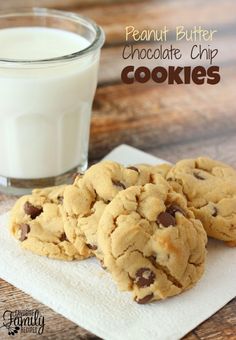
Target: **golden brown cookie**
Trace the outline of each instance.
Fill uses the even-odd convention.
[[[22,248],[29,250],[37,254],[63,260],[84,259],[82,257],[72,243],[68,241],[65,231],[61,211],[61,203],[62,203],[65,186],[53,187],[55,188],[38,189],[34,190],[32,195],[27,195],[18,199],[11,212],[10,223],[10,230],[14,237],[18,239],[21,243]]]
[[[167,179],[176,190],[183,193],[187,199],[189,208],[192,210],[196,218],[200,219],[208,235],[214,238],[225,241],[232,245],[236,242],[236,171],[228,165],[205,157],[200,157],[196,159],[187,159],[179,162],[168,172]]]
[[[155,173],[160,171],[151,166],[141,165],[125,167],[115,162],[109,161],[105,161],[91,166],[82,177],[78,176],[75,180],[74,184],[66,187],[64,194],[63,205],[63,214],[66,233],[70,242],[74,244],[82,256],[89,256],[94,253],[99,257],[97,250],[97,228],[99,221],[106,206],[119,192],[133,185],[142,185],[154,181]]]
[[[98,245],[103,257],[104,264],[121,290],[131,290],[136,301],[141,304],[175,295],[191,287],[199,280],[203,273],[206,253],[205,247],[207,239],[204,229],[200,221],[195,219],[192,212],[187,207],[186,201],[182,195],[175,193],[165,180],[160,176],[156,176],[156,184],[147,184],[143,186],[134,186],[120,192],[105,209],[99,223],[98,232]]]

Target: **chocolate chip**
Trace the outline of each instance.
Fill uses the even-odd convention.
[[[163,213],[160,213],[157,219],[157,221],[158,223],[163,225],[164,227],[175,226],[176,224],[176,222],[175,217],[170,214],[171,213],[165,212],[161,212]]]
[[[215,207],[213,207],[213,211],[212,216],[215,217],[218,215],[218,209]]]
[[[150,294],[144,297],[143,298],[138,300],[136,298],[135,301],[139,304],[145,304],[149,302],[153,297],[153,293]]]
[[[59,204],[63,204],[64,197],[60,195],[57,197],[57,199]]]
[[[153,282],[154,284],[155,278],[155,273],[154,273],[148,268],[141,268],[136,272],[135,277],[136,277],[134,283],[140,288],[149,287]]]
[[[125,185],[119,181],[115,180],[112,180],[112,182],[115,186],[122,187],[124,189],[126,189]]]
[[[63,233],[60,237],[60,241],[63,242],[64,241],[68,241],[67,237],[65,233]]]
[[[21,235],[19,240],[22,242],[23,241],[26,239],[27,239],[27,235],[30,231],[30,226],[27,224],[21,224],[20,227],[21,231]]]
[[[200,180],[204,180],[206,179],[199,174],[201,173],[193,173],[194,177]]]
[[[137,168],[133,166],[129,166],[131,167],[127,167],[127,169],[133,170],[139,173],[139,172],[138,168]]]
[[[34,219],[38,216],[43,212],[43,208],[41,207],[36,207],[29,202],[27,201],[24,205],[24,210],[27,215],[30,215],[31,218]]]
[[[175,204],[168,206],[166,210],[166,212],[173,216],[174,217],[175,217],[175,213],[178,212],[179,212],[185,216],[186,216],[186,214],[184,210],[179,206]]]
[[[86,244],[89,249],[93,250],[97,250],[97,246],[96,245]]]

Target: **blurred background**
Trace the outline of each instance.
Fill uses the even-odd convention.
[[[0,0],[0,9],[31,6],[57,8],[77,12],[93,19],[104,29],[106,36],[106,42],[102,52],[101,65],[99,75],[99,84],[94,103],[89,156],[92,162],[98,160],[114,147],[122,143],[127,143],[173,162],[177,159],[204,154],[226,161],[236,166],[236,155],[235,151],[236,137],[236,114],[235,97],[236,61],[236,0],[146,0],[134,1],[115,0],[18,0]],[[153,62],[122,60],[122,53],[125,41],[125,28],[129,25],[134,25],[138,30],[160,28],[166,25],[170,30],[174,30],[176,26],[183,25],[187,28],[199,25],[208,29],[217,29],[214,39],[210,44],[212,48],[218,48],[219,52],[214,64],[220,66],[221,82],[216,85],[158,85],[152,81],[142,84],[124,85],[121,81],[121,70],[127,65],[131,64],[155,66],[162,65],[167,66],[176,63],[165,61],[151,61]],[[192,42],[175,42],[171,35],[169,42],[162,44],[167,46],[171,44],[180,48],[186,57],[189,52]],[[184,57],[181,63],[187,66],[200,65],[208,67],[210,62],[203,60],[199,63]],[[158,42],[137,42],[135,48],[158,46]]]

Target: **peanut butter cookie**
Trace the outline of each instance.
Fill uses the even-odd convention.
[[[176,190],[184,194],[188,202],[188,206],[193,212],[196,218],[201,220],[208,236],[225,241],[230,245],[236,245],[236,171],[228,165],[205,157],[200,157],[196,159],[187,159],[179,162],[168,172],[167,179]]]
[[[121,191],[133,185],[141,185],[155,181],[155,176],[156,172],[164,171],[151,166],[141,165],[125,167],[115,162],[109,161],[105,161],[91,166],[82,177],[78,175],[73,185],[67,186],[64,192],[63,209],[64,224],[67,236],[70,241],[78,250],[81,255],[88,256],[94,253],[98,257],[100,257],[97,247],[97,226],[104,210],[108,203]]]
[[[103,256],[104,264],[121,290],[131,290],[136,302],[142,304],[178,294],[191,287],[199,280],[203,273],[206,253],[205,247],[207,239],[205,231],[200,221],[195,219],[192,212],[187,207],[186,200],[182,195],[175,193],[165,180],[160,176],[156,180],[156,184],[147,184],[143,186],[133,186],[119,193],[105,209],[100,221],[98,229],[98,245]]]
[[[14,237],[18,239],[21,243],[22,248],[29,250],[39,255],[47,256],[52,258],[64,260],[83,259],[82,257],[72,243],[68,241],[64,228],[64,225],[61,213],[61,203],[62,203],[65,186],[42,189],[38,189],[34,190],[32,195],[27,195],[20,198],[16,203],[11,212],[10,223],[10,230]]]

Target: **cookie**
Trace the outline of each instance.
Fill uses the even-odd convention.
[[[32,195],[27,195],[20,198],[15,204],[11,212],[10,223],[10,230],[13,236],[19,240],[23,248],[39,255],[47,256],[52,258],[64,260],[83,259],[82,257],[72,243],[68,241],[64,228],[63,219],[61,213],[61,205],[65,186],[53,187],[55,188],[38,189],[34,190]]]
[[[58,204],[62,204],[63,202],[63,196],[66,185],[58,185],[60,186],[49,187],[37,189],[34,189],[32,192],[33,195],[41,196],[44,197],[52,203]]]
[[[145,168],[149,170],[151,174],[159,174],[163,177],[166,178],[167,174],[168,174],[172,167],[172,165],[168,163],[161,163],[163,164],[154,165],[142,164],[136,165],[140,168]]]
[[[158,184],[147,184],[143,186],[134,186],[120,192],[105,209],[99,223],[98,232],[98,245],[103,255],[104,265],[111,274],[120,290],[131,290],[135,301],[142,304],[176,295],[191,287],[199,280],[203,273],[206,253],[205,247],[207,239],[205,231],[200,221],[194,218],[193,214],[187,207],[186,200],[182,195],[175,193],[160,175],[156,180]]]
[[[105,161],[90,167],[81,178],[79,175],[75,180],[74,184],[66,187],[64,194],[63,205],[65,230],[68,238],[83,256],[95,253],[96,257],[100,257],[97,251],[97,226],[104,210],[108,203],[121,191],[133,185],[142,185],[154,181],[156,171],[153,167],[142,165],[125,167],[115,162],[109,161]]]
[[[178,191],[183,193],[187,199],[189,208],[192,210],[196,218],[200,219],[208,235],[208,236],[225,241],[230,245],[236,245],[236,171],[228,165],[205,157],[200,157],[196,159],[189,159],[178,162],[169,172],[167,176],[169,183]]]

